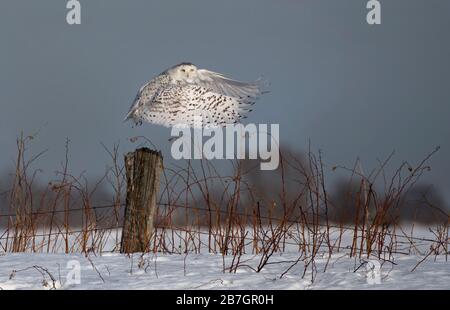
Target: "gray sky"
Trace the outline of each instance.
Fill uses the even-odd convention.
[[[106,0],[82,1],[82,25],[70,26],[65,23],[66,1],[56,0],[27,1],[23,0],[5,0],[0,3],[0,149],[0,172],[12,168],[15,151],[15,139],[22,129],[27,135],[41,129],[39,136],[32,143],[31,152],[50,149],[37,165],[47,173],[53,173],[63,159],[65,138],[71,139],[70,159],[72,170],[77,173],[86,170],[90,176],[98,176],[103,172],[108,161],[100,143],[109,145],[120,142],[122,153],[136,147],[126,139],[136,135],[145,135],[161,148],[169,161],[168,129],[150,125],[134,128],[121,122],[137,90],[143,83],[170,66],[183,61],[193,62],[199,66],[224,73],[240,80],[253,80],[262,74],[272,82],[271,92],[258,102],[248,121],[259,123],[280,123],[281,141],[298,150],[306,150],[310,138],[314,148],[322,148],[327,165],[341,164],[351,166],[357,156],[362,158],[366,171],[374,168],[377,158],[384,158],[393,150],[397,150],[393,166],[403,160],[417,162],[438,145],[443,147],[431,162],[433,170],[425,180],[432,182],[450,199],[450,120],[450,0],[408,0],[382,1],[382,25],[370,26],[365,22],[366,0],[251,1],[188,1]]]

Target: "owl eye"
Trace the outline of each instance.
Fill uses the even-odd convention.
[[[193,72],[195,70],[191,68],[190,71]]]
[[[185,69],[181,69],[182,73],[183,72],[187,71]]]

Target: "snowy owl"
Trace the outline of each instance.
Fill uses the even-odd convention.
[[[240,82],[229,78],[219,73],[203,69],[199,69],[191,63],[181,63],[170,68],[154,78],[141,87],[125,119],[126,120],[132,119],[137,124],[141,124],[143,121],[168,127],[190,127],[199,128],[218,127],[237,122],[244,117],[246,113],[251,111],[251,107],[262,93],[266,93],[267,83],[260,79],[253,83]]]

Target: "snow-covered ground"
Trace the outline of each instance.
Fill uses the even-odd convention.
[[[432,232],[427,227],[416,227],[412,235],[411,228],[406,226],[396,232],[396,246],[392,252],[392,256],[381,256],[386,260],[380,260],[375,256],[359,258],[349,257],[349,247],[352,243],[353,231],[348,230],[342,235],[341,250],[328,257],[327,247],[323,243],[313,262],[308,256],[299,261],[299,248],[295,238],[288,239],[284,253],[277,253],[270,257],[269,263],[259,272],[255,271],[261,260],[261,255],[245,254],[240,257],[241,266],[231,273],[226,269],[233,264],[233,256],[223,256],[219,254],[208,254],[208,235],[199,234],[196,250],[201,252],[196,254],[191,245],[189,254],[144,254],[124,255],[114,252],[120,239],[120,232],[111,231],[105,238],[102,245],[103,253],[90,253],[87,257],[82,254],[66,254],[60,253],[64,248],[62,238],[52,241],[54,254],[34,253],[0,253],[0,289],[200,289],[425,289],[450,289],[450,264],[441,247],[440,255],[430,254],[430,246],[435,245]],[[175,232],[175,239],[167,240],[169,248],[171,243],[177,250],[184,251],[183,233]],[[335,244],[340,231],[331,231],[330,236],[332,243]],[[36,239],[36,243],[43,243],[36,249],[43,252],[47,249],[45,241]],[[252,234],[246,249],[246,253],[252,253]],[[75,243],[76,235],[70,235],[70,243]],[[302,255],[312,255],[309,251]],[[386,246],[391,239],[387,237]],[[305,265],[309,262],[304,274]]]
[[[328,261],[327,257],[319,257],[315,260],[317,271],[315,282],[311,283],[311,268],[302,279],[304,266],[302,261],[290,270],[284,277],[279,278],[298,257],[293,253],[273,256],[269,264],[259,273],[245,267],[239,268],[236,273],[223,272],[222,255],[204,254],[174,255],[156,255],[152,254],[127,256],[115,253],[108,253],[101,256],[90,255],[88,259],[84,255],[46,254],[7,254],[0,257],[0,289],[49,289],[53,287],[52,276],[55,281],[55,287],[65,289],[425,289],[450,289],[450,262],[446,262],[444,256],[430,257],[422,263],[412,273],[412,270],[423,257],[412,255],[400,255],[395,258],[395,265],[385,261],[378,272],[378,262],[374,259],[370,260],[372,265],[366,264],[362,261],[343,255],[333,255],[329,261],[325,273],[324,269]],[[253,267],[257,266],[260,256],[244,255],[240,260]],[[225,265],[230,266],[231,257],[226,259]]]

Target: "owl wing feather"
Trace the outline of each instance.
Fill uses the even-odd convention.
[[[204,69],[200,69],[196,72],[198,73],[198,78],[194,80],[196,84],[202,86],[207,87],[218,93],[228,96],[235,97],[241,99],[246,99],[250,101],[257,99],[262,94],[266,93],[268,88],[268,82],[261,78],[253,83],[242,82],[229,78],[222,74],[211,71]]]
[[[213,90],[209,87],[200,86],[191,84],[177,85],[172,84],[165,87],[154,99],[151,103],[147,104],[140,114],[141,119],[148,122],[161,125],[168,127],[180,127],[209,128],[223,126],[230,123],[235,123],[240,119],[245,117],[245,113],[251,111],[249,108],[253,103],[248,100],[248,98],[242,99],[222,94]]]
[[[141,87],[138,92],[125,118],[125,121],[132,118],[134,114],[139,112],[139,110],[143,108],[143,106],[153,101],[156,96],[163,90],[165,85],[169,82],[169,78],[165,75],[161,74],[148,82]]]

